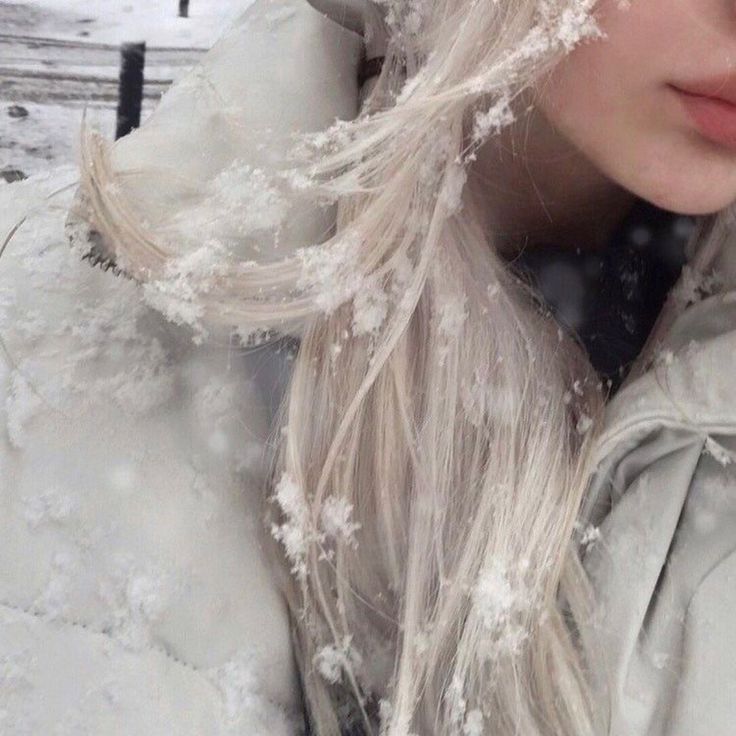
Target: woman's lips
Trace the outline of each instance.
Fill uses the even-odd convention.
[[[689,117],[704,137],[720,145],[736,150],[736,104],[723,99],[687,91],[672,85],[672,89],[676,91]]]

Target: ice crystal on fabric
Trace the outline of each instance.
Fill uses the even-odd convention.
[[[110,574],[98,584],[98,592],[102,600],[107,604],[108,610],[107,631],[126,647],[132,650],[139,650],[152,644],[152,626],[159,621],[169,606],[173,597],[177,591],[177,586],[171,575],[161,568],[150,565],[142,566],[127,554],[116,554]]]
[[[213,287],[218,278],[227,272],[227,255],[224,246],[218,241],[211,240],[189,253],[173,258],[166,264],[164,277],[146,282],[143,287],[143,295],[147,304],[161,313],[170,321],[176,324],[189,326],[193,331],[193,341],[199,345],[207,336],[208,331],[202,322],[205,314],[202,296],[207,294]]]
[[[41,593],[34,600],[33,609],[49,619],[53,620],[63,617],[68,613],[69,605],[69,596],[74,581],[77,577],[79,572],[79,556],[76,550],[61,550],[55,552],[51,560],[49,579]]]
[[[721,275],[715,272],[707,273],[703,273],[696,270],[688,264],[685,264],[682,269],[680,278],[671,293],[673,297],[685,305],[696,303],[713,293],[721,286]]]
[[[78,507],[79,499],[67,492],[54,488],[52,488],[34,495],[26,496],[22,499],[23,516],[30,528],[35,528],[43,523],[64,522],[71,516]]]
[[[574,525],[574,530],[579,539],[579,543],[586,551],[602,538],[600,528],[592,524],[584,526],[580,521],[576,521]]]
[[[10,442],[16,449],[23,449],[26,441],[25,426],[38,412],[41,408],[43,403],[37,392],[33,389],[21,371],[15,369],[10,378],[10,386],[5,405],[6,427]]]
[[[734,460],[733,454],[710,436],[705,439],[704,452],[714,458],[717,462],[723,466],[730,465]]]
[[[260,660],[247,648],[237,650],[224,664],[203,671],[204,675],[218,690],[222,698],[223,720],[226,730],[223,736],[239,736],[245,734],[256,736],[289,736],[295,732],[294,725],[286,713],[263,694],[261,684],[263,671],[266,663]]]
[[[186,209],[186,227],[180,228],[191,242],[204,242],[216,236],[229,241],[228,236],[235,237],[266,231],[275,231],[281,226],[287,216],[288,202],[265,170],[254,167],[241,160],[236,160],[208,182],[203,198],[192,207]]]

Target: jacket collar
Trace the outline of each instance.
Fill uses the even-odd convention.
[[[662,426],[684,427],[706,436],[710,433],[736,434],[736,373],[734,362],[736,355],[736,237],[729,232],[729,237],[725,238],[715,260],[714,271],[718,278],[716,287],[709,295],[687,307],[674,321],[663,337],[652,367],[620,390],[608,404],[596,458],[599,463],[612,454],[618,454],[657,427]]]

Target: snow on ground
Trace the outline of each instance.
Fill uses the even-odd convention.
[[[13,24],[34,35],[70,39],[84,38],[91,41],[116,44],[126,41],[144,40],[155,46],[210,47],[228,22],[249,4],[249,0],[190,0],[189,18],[178,18],[178,0],[26,0],[22,2],[0,2],[0,26],[6,34]]]
[[[110,136],[114,131],[120,42],[145,41],[147,46],[143,118],[153,109],[159,96],[171,81],[181,76],[222,33],[233,19],[247,8],[253,0],[190,0],[189,18],[178,18],[178,0],[27,0],[20,2],[0,1],[0,177],[7,179],[44,171],[53,166],[75,162],[81,120],[86,108],[88,121]]]

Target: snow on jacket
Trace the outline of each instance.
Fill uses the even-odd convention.
[[[286,613],[262,538],[262,505],[273,411],[289,373],[289,352],[235,350],[217,332],[194,342],[189,326],[176,324],[148,305],[135,282],[89,266],[67,242],[62,231],[72,192],[44,198],[74,180],[73,170],[0,187],[0,234],[30,212],[0,261],[0,735],[277,736],[299,732],[303,718]],[[585,563],[601,605],[595,636],[601,644],[614,686],[613,736],[727,736],[736,722],[736,638],[731,625],[736,599],[736,386],[736,243],[721,253],[722,288],[687,309],[670,330],[656,367],[621,390],[609,405],[597,471],[586,507]],[[258,176],[279,165],[291,130],[323,130],[335,117],[352,118],[361,103],[356,79],[362,39],[300,0],[257,0],[233,29],[166,97],[144,127],[115,144],[112,162],[121,171],[156,162],[168,184],[139,197],[141,217],[151,224],[209,222],[242,258],[310,243],[328,230],[335,211],[306,202],[270,200],[258,210],[246,180],[240,192],[243,218],[260,225],[260,233],[237,240],[237,223],[205,217],[215,203],[208,185],[234,170]],[[133,196],[141,182],[131,175],[123,180]]]

